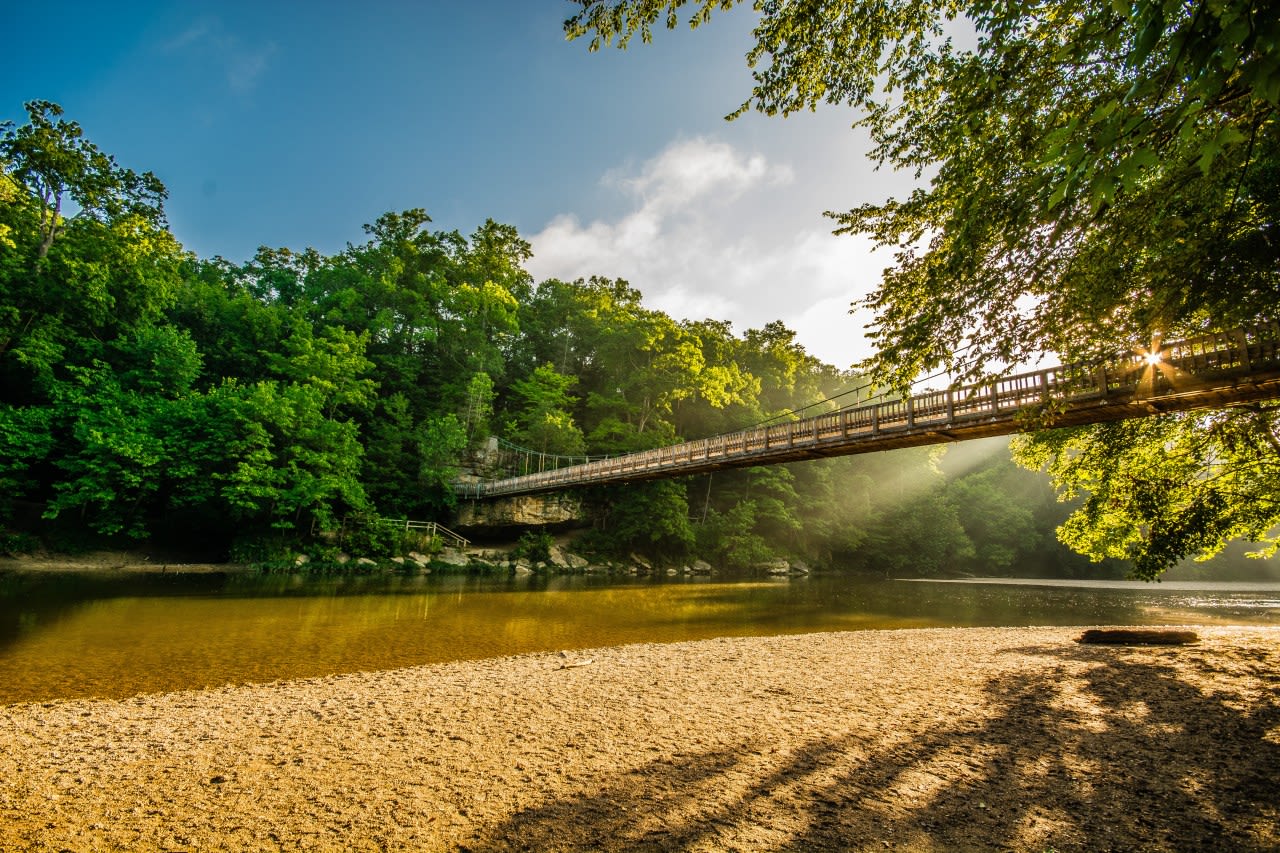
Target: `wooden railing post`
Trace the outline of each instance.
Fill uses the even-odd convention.
[[[1234,331],[1235,342],[1240,351],[1240,364],[1246,370],[1251,370],[1251,361],[1247,336],[1243,328],[1239,328]]]

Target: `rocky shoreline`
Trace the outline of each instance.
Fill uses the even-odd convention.
[[[639,554],[608,561],[594,561],[578,555],[559,544],[550,546],[547,560],[533,560],[515,553],[515,546],[495,547],[444,548],[431,554],[412,550],[403,555],[379,560],[339,552],[329,561],[320,561],[305,553],[296,553],[288,565],[267,567],[244,563],[222,563],[169,561],[143,552],[100,551],[77,555],[39,554],[0,558],[0,572],[84,572],[105,574],[169,573],[180,574],[286,572],[336,572],[369,573],[384,571],[407,573],[469,573],[524,576],[536,573],[622,575],[641,577],[694,575],[711,576],[720,573],[709,563],[700,559],[666,567]],[[778,577],[808,575],[812,570],[804,562],[778,559],[754,568],[756,574]]]

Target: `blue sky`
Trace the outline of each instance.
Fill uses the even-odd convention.
[[[485,0],[481,2],[258,2],[29,3],[5,10],[10,37],[0,61],[0,117],[22,120],[22,102],[36,98],[57,101],[99,146],[129,168],[154,171],[169,188],[168,219],[186,249],[243,262],[261,245],[336,252],[365,238],[361,226],[389,210],[425,207],[437,227],[469,233],[487,218],[514,225],[534,246],[534,277],[624,276],[645,294],[647,304],[678,317],[729,319],[739,332],[781,318],[812,353],[843,368],[867,353],[860,317],[847,315],[849,303],[875,284],[886,259],[855,238],[833,236],[823,213],[904,191],[901,177],[873,171],[848,110],[832,108],[784,119],[750,115],[729,124],[722,119],[749,95],[751,80],[744,61],[754,18],[748,7],[718,17],[696,32],[661,32],[652,45],[589,54],[586,42],[566,42],[560,25],[573,6],[554,0]]]

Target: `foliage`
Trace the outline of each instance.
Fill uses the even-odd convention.
[[[696,530],[696,541],[700,552],[720,565],[732,569],[748,569],[776,558],[776,553],[763,536],[755,532],[757,521],[757,507],[754,501],[747,500],[736,504],[721,512],[712,510]]]
[[[56,445],[51,429],[54,412],[51,407],[15,407],[0,403],[0,520],[7,518],[13,501],[33,491],[39,481],[38,471]]]
[[[1280,522],[1280,446],[1277,441],[1278,409],[1274,406],[1256,406],[1245,409],[1160,416],[1105,425],[1094,429],[1056,430],[1020,439],[1014,446],[1018,458],[1030,467],[1045,467],[1067,500],[1084,494],[1085,500],[1060,529],[1060,536],[1072,547],[1096,560],[1108,557],[1133,560],[1133,576],[1151,580],[1186,557],[1208,558],[1221,551],[1226,542],[1238,537],[1265,544],[1259,554],[1272,555],[1280,545],[1276,530]]]
[[[453,484],[457,477],[457,459],[467,443],[465,430],[455,415],[449,413],[428,420],[422,426],[418,436],[418,481],[422,489],[423,503],[437,510],[453,506],[456,501]]]
[[[52,245],[74,222],[91,220],[104,224],[134,217],[154,227],[163,225],[164,186],[150,173],[139,174],[123,168],[84,137],[80,124],[63,120],[60,106],[46,101],[27,102],[28,123],[15,128],[11,122],[0,123],[0,159],[7,177],[22,190],[19,202],[33,218],[37,258],[46,258]],[[66,213],[73,206],[76,212]]]
[[[61,119],[62,109],[45,101],[27,103],[29,123],[16,128],[10,123],[0,123],[0,157],[6,201],[0,208],[0,223],[4,224],[5,248],[0,254],[0,389],[7,400],[48,401],[52,384],[67,377],[62,369],[72,365],[87,366],[96,358],[109,358],[103,343],[155,321],[173,298],[177,286],[180,248],[167,229],[163,213],[164,188],[153,176],[124,169],[85,138],[78,124]]]
[[[376,560],[388,558],[399,555],[403,551],[404,531],[393,523],[388,523],[376,515],[358,513],[348,516],[342,523],[343,536],[341,546],[355,555]]]
[[[750,54],[756,86],[744,108],[783,114],[829,102],[853,106],[874,140],[877,162],[934,177],[906,200],[867,204],[839,217],[843,230],[866,233],[900,250],[899,264],[869,301],[877,310],[877,374],[907,380],[939,362],[977,374],[991,359],[1013,360],[1047,350],[1065,353],[1128,340],[1146,342],[1154,330],[1203,323],[1216,308],[1232,319],[1253,316],[1275,304],[1277,247],[1267,231],[1276,214],[1277,113],[1280,97],[1280,10],[1255,0],[1187,4],[1134,0],[1102,4],[1060,0],[1015,5],[939,0],[871,4],[850,0],[763,3]],[[654,22],[676,27],[681,6],[697,7],[688,23],[695,27],[734,0],[576,0],[584,8],[565,23],[569,36],[591,35],[593,48],[639,36],[648,41]],[[946,26],[961,19],[978,34],[974,50],[956,49]],[[1208,287],[1190,291],[1187,270]],[[1220,253],[1205,241],[1229,241]]]
[[[596,527],[583,546],[589,551],[620,557],[636,551],[653,555],[661,559],[674,561],[686,558],[694,545],[695,537],[689,521],[689,509],[684,482],[663,480],[600,489],[595,499],[601,508]]]
[[[514,435],[516,441],[542,454],[559,455],[583,454],[585,446],[581,430],[577,427],[569,410],[573,401],[567,390],[577,382],[576,378],[558,373],[550,364],[537,367],[527,379],[517,381],[512,384],[512,393],[521,404],[517,412],[518,428]]]
[[[524,559],[535,566],[548,564],[552,561],[550,551],[554,543],[550,533],[544,530],[528,531],[522,534],[510,555],[512,560]]]
[[[493,380],[486,372],[480,371],[473,375],[467,386],[462,421],[469,442],[473,447],[489,436],[489,422],[493,415],[493,405],[495,392]]]
[[[875,380],[902,386],[940,364],[957,377],[974,377],[1053,352],[1070,361],[1149,345],[1155,339],[1274,317],[1280,288],[1280,6],[1256,0],[1202,2],[1046,0],[1017,4],[937,0],[866,3],[859,0],[782,0],[752,4],[760,14],[749,55],[756,86],[735,116],[749,109],[784,114],[829,103],[849,105],[874,142],[873,160],[929,180],[905,198],[868,203],[834,216],[841,232],[864,234],[897,251],[897,263],[868,298],[878,352],[866,365]],[[1063,532],[1067,541],[1094,554],[1122,552],[1141,556],[1144,577],[1195,549],[1217,550],[1231,535],[1266,537],[1277,516],[1258,512],[1247,491],[1221,489],[1215,439],[1180,433],[1179,498],[1130,497],[1122,475],[1150,484],[1169,477],[1156,444],[1129,443],[1130,464],[1083,466],[1064,456],[1051,463],[1067,495],[1085,488],[1112,508],[1078,515]],[[651,38],[654,24],[697,26],[738,0],[575,0],[582,8],[564,24],[569,37],[591,36],[591,48]],[[1241,469],[1274,470],[1267,419],[1220,415],[1253,435],[1234,451]],[[1101,427],[1071,436],[1094,450],[1119,436]],[[967,30],[977,37],[973,48],[958,47],[948,34]],[[1072,450],[1076,445],[1045,437],[1040,446]],[[1214,428],[1193,417],[1185,429]]]
[[[163,222],[163,186],[115,165],[52,105],[35,105],[30,125],[0,129],[5,160],[0,182],[0,522],[53,543],[166,539],[291,572],[297,550],[336,558],[336,545],[315,538],[347,517],[367,554],[390,554],[396,535],[375,522],[378,515],[449,521],[467,452],[492,434],[547,454],[615,454],[830,410],[869,380],[820,363],[780,321],[737,334],[726,321],[686,322],[644,307],[640,292],[625,281],[605,278],[534,283],[524,268],[531,251],[514,228],[488,220],[470,235],[433,230],[423,209],[386,213],[365,228],[367,241],[334,254],[263,247],[244,263],[185,255]],[[1086,498],[1070,521],[1043,477],[1012,467],[1000,446],[990,453],[905,451],[599,489],[587,495],[595,526],[583,546],[619,558],[637,551],[670,563],[699,557],[744,570],[782,555],[889,574],[1081,572],[1088,568],[1043,534],[1065,521],[1062,535],[1111,569],[1118,557],[1135,560],[1144,574],[1232,536],[1265,537],[1276,516],[1275,410],[1261,407],[1032,439],[1022,456]],[[1238,183],[1240,208],[1267,218],[1260,130],[1252,168]],[[1102,228],[1135,190],[1122,188],[1089,227]],[[545,534],[528,536],[523,547],[537,555],[550,543]],[[1209,175],[1231,161],[1229,141],[1209,165]],[[1266,246],[1258,244],[1251,264],[1267,266]],[[763,20],[797,10],[783,3]]]

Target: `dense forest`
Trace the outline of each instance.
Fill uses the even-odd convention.
[[[469,235],[434,229],[423,209],[385,213],[338,254],[263,247],[247,262],[196,258],[178,243],[164,219],[165,188],[155,176],[121,167],[51,103],[34,102],[26,125],[4,125],[0,148],[0,516],[6,551],[148,542],[239,560],[265,560],[297,549],[349,516],[450,520],[455,502],[452,485],[470,452],[493,436],[547,454],[620,453],[728,431],[867,399],[866,379],[819,362],[778,322],[737,334],[726,322],[678,320],[644,306],[641,292],[621,279],[534,282],[524,267],[532,250],[513,227],[486,220]],[[1053,530],[1067,516],[1044,475],[1015,466],[1003,441],[767,467],[591,491],[585,496],[593,524],[581,546],[602,555],[640,553],[671,562],[702,558],[720,566],[746,568],[780,556],[885,574],[1124,574],[1124,563],[1092,564],[1057,543]]]

